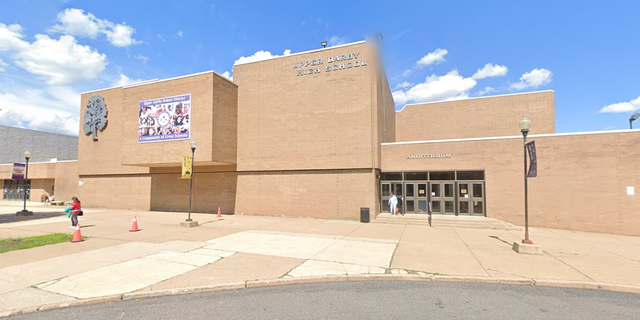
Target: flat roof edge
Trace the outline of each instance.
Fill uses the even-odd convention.
[[[404,110],[405,107],[409,106],[413,106],[429,104],[442,103],[460,101],[480,99],[501,97],[518,95],[531,94],[549,92],[554,92],[554,90],[550,90],[530,91],[526,92],[512,93],[507,94],[495,95],[475,97],[471,97],[462,99],[450,100],[443,100],[426,102],[406,104],[399,110],[396,110],[396,112],[400,112]]]
[[[148,84],[174,80],[184,78],[196,76],[204,74],[212,73],[217,75],[235,85],[238,86],[237,84],[230,79],[219,73],[214,70],[205,71],[196,73],[179,76],[163,79],[157,78],[133,83],[125,85],[103,88],[89,91],[81,92],[81,95],[89,93],[119,88],[123,88],[123,89],[140,86]]]
[[[381,146],[392,145],[399,145],[422,144],[436,143],[455,142],[475,141],[498,140],[519,139],[523,139],[522,135],[518,135],[514,136],[488,137],[454,139],[431,140],[417,141],[394,142],[388,143],[381,143]],[[640,132],[640,129],[621,129],[619,130],[595,131],[584,132],[564,133],[543,134],[533,135],[526,136],[529,138],[537,138],[548,137],[567,136],[590,135],[601,134],[624,133],[629,133]]]
[[[260,62],[276,59],[287,57],[290,57],[298,55],[305,54],[327,50],[342,47],[348,46],[365,43],[367,41],[365,40],[360,40],[362,41],[353,42],[345,44],[338,45],[330,47],[316,49],[300,52],[290,54],[286,55],[281,55],[265,59],[254,61],[238,63],[234,63],[233,67],[234,66],[238,65],[242,65]]]
[[[34,162],[30,161],[29,163],[30,165],[37,164],[53,164],[63,162],[76,162],[79,160],[58,160],[56,161],[48,161]],[[13,166],[14,162],[13,162],[11,163],[3,163],[5,164],[0,163],[0,166],[4,166],[8,165]],[[20,162],[15,162],[16,163],[22,163]]]

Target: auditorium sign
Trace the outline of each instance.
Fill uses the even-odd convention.
[[[448,154],[421,154],[407,155],[406,159],[427,159],[446,158],[451,158],[451,154],[447,153]]]
[[[297,69],[297,75],[300,76],[320,73],[324,70],[326,72],[333,72],[345,69],[355,68],[367,66],[367,62],[364,60],[359,58],[359,52],[355,53],[352,53],[326,57],[326,60],[322,58],[297,62],[293,62],[293,69]]]

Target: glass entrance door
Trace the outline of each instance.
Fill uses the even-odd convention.
[[[388,202],[391,191],[397,197],[398,201],[398,207],[401,211],[403,208],[402,202],[403,196],[403,184],[398,182],[381,182],[381,208],[382,208],[381,212],[390,213],[390,210]]]
[[[454,182],[430,182],[430,192],[432,209],[432,213],[437,214],[455,214],[455,203]]]
[[[27,200],[31,199],[30,198],[31,180],[4,180],[4,191],[2,196],[3,200],[14,201],[23,201],[26,193]]]
[[[484,183],[478,182],[458,182],[458,189],[459,215],[485,215],[484,187]]]
[[[404,194],[405,196],[404,203],[405,213],[425,214],[428,213],[428,191],[427,193],[428,186],[428,182],[412,182],[404,184],[405,190]]]

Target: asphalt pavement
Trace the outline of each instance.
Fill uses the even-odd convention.
[[[636,319],[640,311],[640,296],[635,294],[577,289],[491,284],[436,282],[380,281],[373,282],[357,281],[306,284],[211,292],[172,296],[165,296],[125,301],[118,303],[106,303],[52,310],[15,316],[10,319],[37,319],[62,320],[83,318],[100,320],[123,319],[310,319],[528,319],[565,319],[588,320],[613,319]]]

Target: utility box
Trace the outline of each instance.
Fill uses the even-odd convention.
[[[360,222],[363,223],[369,223],[370,221],[370,212],[368,207],[361,207],[360,210]]]

